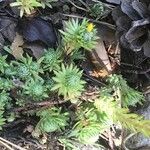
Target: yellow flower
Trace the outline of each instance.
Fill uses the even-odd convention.
[[[94,28],[94,24],[93,23],[89,23],[87,27],[87,31],[89,32],[93,32],[92,31]]]

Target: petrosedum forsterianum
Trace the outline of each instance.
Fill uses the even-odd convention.
[[[64,42],[66,47],[68,47],[69,51],[73,51],[72,50],[81,48],[81,47],[87,50],[93,50],[91,49],[95,48],[97,42],[96,42],[98,38],[97,35],[97,31],[94,26],[93,23],[88,23],[90,22],[86,19],[83,19],[81,22],[77,19],[72,19],[65,23],[65,27],[64,31],[61,30],[60,32],[62,33]]]
[[[32,79],[28,81],[27,81],[23,87],[23,90],[24,94],[28,95],[34,99],[35,100],[39,101],[43,99],[48,97],[47,93],[47,89],[46,88],[43,84],[45,84],[40,80],[36,80]]]
[[[42,4],[37,0],[16,0],[16,1],[11,3],[10,6],[13,7],[18,7],[20,10],[20,17],[23,17],[24,14],[26,14],[30,15],[34,9],[34,8],[41,7],[42,7]]]
[[[11,99],[9,95],[6,91],[3,90],[0,94],[0,107],[4,107],[2,108],[7,107],[9,108]]]
[[[22,57],[19,62],[15,61],[13,61],[13,65],[16,65],[13,67],[16,67],[17,72],[17,76],[22,79],[25,80],[30,78],[33,77],[36,79],[40,79],[40,76],[38,75],[43,73],[43,69],[41,67],[41,63],[43,59],[43,58],[38,59],[40,60],[34,61],[33,58],[28,55],[26,56],[28,57]]]
[[[13,88],[13,82],[11,80],[3,78],[0,77],[0,90],[8,91]]]
[[[0,70],[3,74],[5,70],[8,66],[9,66],[6,61],[7,55],[4,56],[0,55]]]
[[[55,80],[54,88],[53,86],[52,90],[57,90],[59,95],[63,95],[66,100],[70,99],[71,100],[75,99],[81,95],[81,93],[84,89],[84,87],[85,81],[81,80],[82,75],[82,71],[78,71],[80,70],[75,66],[72,65],[74,64],[69,65],[65,67],[63,63],[59,71],[54,71],[55,77],[53,77],[54,82]]]
[[[61,58],[60,60],[61,54],[62,53],[58,50],[55,50],[51,48],[46,51],[45,52],[43,58],[43,65],[44,63],[43,68],[45,70],[49,70],[50,71],[59,69],[60,65],[60,62],[62,62]]]

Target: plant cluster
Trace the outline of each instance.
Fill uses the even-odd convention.
[[[60,142],[64,143],[64,145],[70,146],[70,148],[74,146],[77,149],[76,145],[74,141],[75,139],[80,142],[84,144],[94,144],[98,141],[100,134],[102,134],[110,128],[116,124],[120,124],[125,128],[137,133],[138,131],[146,136],[150,136],[149,127],[150,129],[150,120],[144,120],[144,118],[143,117],[133,113],[130,113],[129,109],[130,103],[135,105],[142,102],[143,98],[143,94],[136,91],[131,91],[132,88],[126,85],[129,90],[126,91],[128,95],[130,95],[128,98],[128,103],[125,102],[126,106],[121,106],[119,101],[117,100],[119,99],[124,102],[124,97],[119,95],[123,93],[122,92],[121,90],[120,93],[116,92],[118,90],[118,86],[116,86],[112,85],[112,82],[118,84],[120,89],[124,89],[123,84],[120,87],[120,81],[126,84],[126,81],[120,76],[114,75],[108,78],[108,86],[100,89],[99,96],[95,100],[88,102],[83,102],[78,105],[78,107],[75,113],[76,115],[73,126],[67,134],[60,138]],[[135,94],[136,97],[132,96]]]
[[[25,13],[29,15],[30,14],[31,14],[34,9],[34,8],[41,7],[42,7],[42,5],[39,1],[38,3],[38,0],[16,0],[16,2],[13,2],[9,5],[12,7],[18,7],[20,10],[20,16],[21,18],[24,14]]]
[[[72,99],[72,100],[79,97],[84,88],[85,81],[81,80],[82,75],[82,71],[78,71],[80,70],[75,66],[74,66],[71,64],[70,66],[66,66],[66,68],[62,63],[61,70],[57,71],[54,71],[55,77],[53,77],[53,80],[56,82],[53,88],[51,89],[54,90],[58,90],[58,94],[64,96],[64,99]]]
[[[1,73],[0,80],[0,122],[1,126],[7,120],[3,118],[3,113],[13,107],[14,102],[19,106],[25,105],[29,103],[33,103],[47,99],[52,92],[57,94],[63,101],[75,106],[75,110],[70,110],[62,105],[41,108],[36,114],[40,119],[35,129],[35,133],[42,134],[52,132],[62,132],[59,141],[65,144],[75,146],[73,140],[84,144],[93,144],[97,142],[100,135],[104,133],[108,129],[115,124],[121,123],[122,126],[135,132],[140,132],[147,136],[150,136],[150,121],[144,119],[136,114],[130,113],[128,106],[136,106],[137,103],[142,103],[144,98],[142,93],[138,92],[127,85],[126,81],[120,75],[115,75],[108,77],[108,86],[99,89],[99,95],[95,100],[87,101],[82,100],[81,95],[84,90],[85,82],[82,77],[83,73],[75,64],[74,60],[82,58],[76,56],[81,56],[80,49],[91,50],[95,47],[97,37],[96,35],[97,31],[92,23],[85,19],[82,21],[76,20],[71,20],[66,23],[66,28],[61,32],[63,37],[62,39],[62,43],[57,50],[51,48],[47,49],[41,58],[37,60],[27,55],[19,60],[7,61],[7,57],[0,55],[0,69]],[[69,50],[70,55],[67,56],[74,57],[66,60],[66,50]],[[16,94],[12,96],[10,91],[17,90]],[[8,113],[9,122],[13,114]],[[11,98],[13,97],[13,104]]]
[[[90,22],[86,19],[82,19],[84,20],[81,22],[77,19],[75,20],[73,19],[65,23],[65,28],[63,32],[61,29],[60,33],[61,32],[63,36],[63,42],[65,46],[65,51],[66,49],[67,53],[71,53],[72,51],[79,50],[81,48],[83,48],[87,50],[91,50],[95,47],[96,43],[96,40],[99,38],[95,35],[97,34],[97,30],[93,27],[95,27],[93,23],[88,23]]]
[[[43,61],[44,65],[43,66],[44,70],[50,70],[48,71],[57,70],[60,68],[60,63],[62,62],[61,57],[61,51],[60,50],[56,50],[56,51],[53,49],[47,49],[49,50],[45,51],[44,56],[44,60]]]
[[[43,58],[38,59],[40,60],[34,61],[31,59],[33,58],[27,55],[27,57],[22,57],[22,58],[19,62],[15,61],[12,62],[16,68],[16,75],[20,78],[24,80],[31,78],[39,78],[39,74],[41,73],[41,74],[43,73],[43,69],[42,69],[40,64],[41,64]]]
[[[50,8],[52,8],[51,4],[52,2],[56,2],[59,0],[16,0],[16,1],[11,3],[10,6],[13,7],[18,7],[20,10],[20,17],[23,17],[24,14],[30,15],[36,8],[40,7],[45,8],[46,6]]]
[[[96,19],[98,19],[103,15],[105,11],[105,7],[103,3],[102,2],[98,2],[100,3],[97,3],[93,5],[92,6],[90,12],[91,12],[90,15],[94,17],[96,17]]]
[[[67,112],[63,113],[62,114],[61,109],[54,107],[53,108],[49,108],[44,110],[42,110],[38,112],[37,111],[37,116],[41,117],[40,118],[40,121],[38,123],[36,127],[37,133],[40,129],[40,132],[48,132],[61,131],[61,129],[65,129],[64,128],[67,124],[68,118],[68,114]]]

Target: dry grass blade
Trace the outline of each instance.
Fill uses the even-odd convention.
[[[0,141],[0,145],[4,146],[5,147],[9,150],[15,150],[12,148],[7,144],[2,141]]]
[[[0,143],[2,144],[10,150],[15,150],[8,145],[10,145],[15,148],[19,150],[27,150],[23,148],[22,148],[19,146],[1,137],[0,138]]]

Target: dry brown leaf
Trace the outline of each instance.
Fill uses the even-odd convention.
[[[29,44],[25,44],[24,47],[25,48],[30,49],[32,52],[34,57],[38,59],[43,55],[44,51],[44,49],[45,49],[47,48],[43,45],[39,43],[27,43]]]
[[[16,35],[13,42],[12,41],[12,45],[10,47],[12,51],[12,55],[17,59],[20,59],[21,58],[23,54],[23,50],[22,46],[24,42],[23,39],[23,37],[17,33],[16,34]]]

